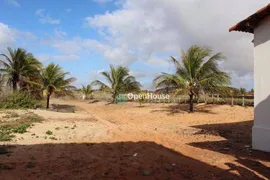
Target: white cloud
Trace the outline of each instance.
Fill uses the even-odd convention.
[[[36,14],[39,18],[39,21],[43,24],[47,24],[45,23],[52,24],[60,24],[60,19],[55,19],[51,17],[48,13],[47,14],[45,9],[38,9],[37,11],[36,9]]]
[[[165,59],[166,58],[162,58],[157,56],[153,54],[154,55],[152,55],[145,61],[143,62],[146,64],[148,64],[152,66],[156,66],[163,67],[165,70],[165,68],[169,68],[172,64],[173,65],[169,59],[169,57]]]
[[[42,62],[53,61],[68,61],[79,60],[80,58],[81,57],[75,54],[63,55],[54,55],[42,54],[38,54],[34,56],[38,57],[36,58]]]
[[[63,39],[66,35],[67,37],[67,34],[64,30],[63,32],[60,28],[55,28],[54,30],[54,34],[56,38]]]
[[[37,10],[36,11],[36,15],[40,16],[44,16],[45,10],[46,9],[39,9]]]
[[[227,56],[228,60],[223,64],[223,68],[239,76],[250,76],[253,72],[253,46],[251,42],[252,38],[252,34],[239,33],[233,32],[229,34],[228,29],[236,23],[253,13],[258,9],[269,3],[268,0],[260,0],[256,1],[250,0],[240,0],[236,1],[232,0],[223,1],[211,0],[204,1],[198,0],[163,0],[150,0],[146,1],[130,0],[124,0],[120,8],[112,12],[106,12],[106,13],[85,18],[85,25],[91,27],[95,28],[102,34],[108,45],[107,54],[103,55],[108,59],[117,63],[122,60],[121,64],[130,64],[135,61],[147,60],[153,65],[163,63],[168,64],[163,60],[159,60],[156,56],[153,60],[153,54],[157,53],[162,54],[175,55],[180,54],[180,48],[185,50],[193,44],[206,45],[212,48],[217,52],[222,52]]]
[[[93,69],[90,73],[90,78],[92,81],[97,80],[104,80],[104,78],[101,74],[101,72],[104,72],[106,70],[104,69]]]
[[[21,7],[21,5],[15,0],[7,0],[7,3],[13,6],[17,7]]]
[[[155,77],[159,74],[157,72],[147,71],[140,70],[136,69],[136,70],[131,69],[130,71],[130,75],[135,77],[136,79],[140,79],[140,81],[144,79],[145,78],[150,78],[151,80],[155,78],[153,77]]]
[[[0,24],[0,49],[2,52],[4,48],[5,49],[8,46],[13,46],[11,45],[15,44],[16,40],[16,32],[15,30],[10,28],[9,26],[8,28],[8,25],[1,23]]]
[[[12,47],[17,46],[21,43],[29,42],[27,43],[29,43],[37,39],[35,35],[29,32],[26,32],[20,31],[16,29],[12,28],[5,24],[0,22],[0,53],[5,52],[7,47]]]

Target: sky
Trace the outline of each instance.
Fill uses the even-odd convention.
[[[220,65],[223,70],[231,74],[233,87],[253,88],[253,34],[234,32],[229,33],[228,29],[235,24],[269,3],[269,0],[228,0],[224,1],[210,0],[82,0],[78,1],[70,0],[60,0],[56,1],[50,0],[0,0],[0,53],[6,53],[6,47],[16,48],[20,47],[25,49],[46,65],[52,62],[60,65],[65,71],[69,71],[73,77],[77,78],[75,85],[79,87],[97,79],[104,80],[99,73],[109,69],[110,64],[126,66],[130,68],[130,73],[136,77],[142,84],[144,89],[153,89],[152,81],[154,77],[163,72],[171,73],[175,70],[173,65],[170,61],[170,55],[180,60],[182,50],[186,50],[193,45],[207,46],[215,52],[222,52],[228,59]]]

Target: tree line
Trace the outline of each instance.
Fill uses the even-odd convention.
[[[15,92],[20,91],[24,92],[28,92],[36,97],[43,97],[45,94],[47,102],[46,107],[49,108],[50,98],[52,94],[65,95],[70,95],[75,88],[75,87],[70,84],[75,81],[75,78],[71,77],[68,78],[69,73],[64,71],[60,66],[53,63],[51,63],[45,66],[37,59],[30,53],[25,50],[21,48],[16,49],[12,50],[12,49],[8,47],[8,53],[4,54],[0,54],[0,80],[1,86],[7,86],[11,88]]]
[[[175,67],[175,73],[171,74],[166,73],[162,73],[156,77],[153,81],[154,86],[158,89],[165,89],[169,90],[172,89],[175,91],[175,95],[180,94],[188,94],[189,96],[190,112],[194,111],[193,105],[194,97],[198,97],[201,93],[214,93],[222,91],[231,83],[229,74],[221,70],[219,64],[227,58],[220,53],[213,54],[213,52],[210,48],[197,46],[192,46],[186,51],[188,52],[182,51],[181,61],[171,56],[171,60]],[[107,82],[103,82],[96,80],[87,86],[82,89],[86,94],[92,86],[98,86],[100,90],[103,90],[111,93],[112,95],[113,102],[116,103],[116,97],[117,93],[126,93],[130,92],[137,91],[141,88],[141,85],[134,77],[129,74],[129,70],[126,68],[121,66],[115,67],[112,64],[110,67],[110,71],[105,71],[101,73]]]
[[[217,53],[213,54],[213,50],[209,48],[197,46],[191,46],[187,51],[181,51],[181,59],[179,60],[171,56],[171,60],[175,67],[175,72],[171,74],[163,72],[152,81],[157,90],[173,91],[175,95],[184,94],[189,96],[190,113],[194,110],[193,104],[194,98],[198,98],[199,94],[225,94],[231,96],[238,94],[245,95],[247,91],[243,88],[238,89],[229,87],[231,79],[228,73],[221,70],[220,65],[227,58],[221,53]],[[15,49],[7,48],[8,52],[7,54],[0,54],[0,87],[5,86],[10,87],[14,92],[19,91],[30,92],[33,96],[41,98],[45,96],[47,103],[46,107],[49,108],[50,98],[52,94],[61,95],[72,95],[73,90],[77,89],[72,84],[76,79],[73,77],[69,77],[69,72],[66,72],[58,65],[51,63],[45,66],[37,59],[32,54],[21,48]],[[136,79],[135,77],[130,75],[130,71],[127,67],[110,65],[110,70],[108,71],[101,72],[101,75],[106,79],[106,83],[96,79],[87,86],[82,86],[81,90],[86,97],[93,92],[93,86],[97,87],[100,90],[108,92],[112,95],[113,103],[116,103],[116,97],[118,93],[139,92],[142,86]]]

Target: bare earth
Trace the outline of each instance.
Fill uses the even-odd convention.
[[[253,108],[222,106],[201,104],[196,107],[196,113],[188,113],[186,105],[168,104],[147,104],[142,108],[136,103],[128,103],[117,105],[100,102],[91,104],[81,101],[70,100],[66,101],[54,100],[55,104],[76,105],[77,113],[64,113],[41,110],[31,110],[35,113],[45,118],[44,122],[35,124],[27,133],[17,135],[13,142],[1,143],[7,145],[9,153],[0,155],[0,180],[7,180],[45,180],[104,179],[191,179],[270,179],[270,154],[251,150],[251,130],[253,123]],[[48,130],[53,131],[52,135],[45,134]]]

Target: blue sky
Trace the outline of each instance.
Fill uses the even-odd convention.
[[[132,75],[136,76],[146,89],[152,88],[151,80],[160,72],[173,72],[173,66],[169,62],[170,55],[180,58],[181,49],[185,49],[194,44],[209,46],[216,52],[222,52],[227,56],[228,60],[220,66],[233,76],[233,86],[249,88],[253,88],[253,72],[252,35],[240,33],[229,33],[228,28],[268,3],[267,0],[240,0],[236,2],[230,0],[223,2],[212,0],[203,1],[195,0],[150,0],[146,1],[130,0],[60,0],[56,1],[50,0],[0,0],[0,51],[4,53],[7,46],[14,48],[19,47],[25,48],[45,64],[52,62],[59,64],[77,78],[76,86],[89,83],[95,79],[101,79],[100,72],[108,69],[109,64],[128,66],[131,70]],[[231,11],[229,15],[227,11],[229,7]]]

